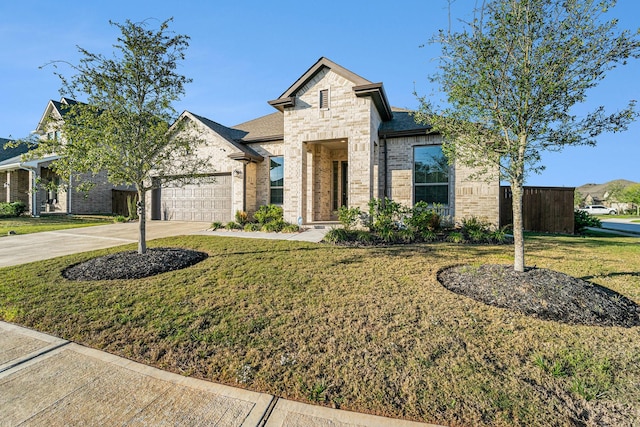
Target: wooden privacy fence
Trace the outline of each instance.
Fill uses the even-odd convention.
[[[112,190],[112,213],[116,215],[128,216],[129,214],[127,203],[127,197],[131,197],[133,200],[137,201],[137,191]]]
[[[527,231],[574,234],[574,187],[524,187],[523,200],[523,228]],[[511,186],[500,186],[500,227],[513,224],[512,199]]]

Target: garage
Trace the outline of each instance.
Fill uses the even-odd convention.
[[[233,220],[232,205],[232,178],[230,174],[216,174],[214,183],[210,179],[200,184],[177,186],[168,185],[152,192],[152,219],[211,222],[218,221],[224,223]]]

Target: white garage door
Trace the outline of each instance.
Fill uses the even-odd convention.
[[[181,187],[163,187],[161,191],[161,203],[162,219],[169,220],[196,221],[212,222],[217,221],[225,223],[232,220],[232,179],[230,174],[226,175],[216,175],[214,183],[209,182],[198,185],[188,185]]]

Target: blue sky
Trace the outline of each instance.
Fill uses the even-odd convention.
[[[433,44],[420,48],[440,29],[446,28],[449,17],[445,0],[401,1],[353,0],[313,2],[295,1],[166,1],[162,0],[58,1],[0,1],[0,137],[25,138],[37,125],[49,99],[59,99],[60,84],[51,67],[38,68],[51,60],[63,60],[78,63],[77,44],[90,51],[109,54],[119,32],[107,22],[140,21],[151,17],[159,21],[174,16],[173,30],[191,37],[187,57],[179,71],[192,79],[185,96],[176,106],[179,111],[188,110],[229,126],[276,111],[266,102],[278,97],[322,55],[372,81],[383,82],[391,105],[415,109],[418,103],[412,92],[438,97],[427,78],[436,71],[439,48]],[[626,133],[600,136],[597,147],[570,147],[559,153],[546,153],[542,161],[547,168],[542,174],[529,177],[527,185],[577,186],[587,183],[601,183],[620,178],[640,182],[640,123],[634,123]],[[625,105],[631,98],[640,101],[640,61],[634,61],[625,67],[612,71],[601,85],[590,93],[586,107],[605,105],[612,111]],[[610,15],[619,18],[620,29],[640,28],[640,1],[620,0]],[[456,0],[451,9],[451,20],[469,19],[476,0]]]

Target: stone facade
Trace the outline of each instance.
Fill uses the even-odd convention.
[[[284,112],[285,189],[285,220],[295,223],[300,216],[306,222],[331,219],[331,190],[330,175],[332,158],[331,151],[336,150],[344,152],[346,147],[348,162],[348,191],[349,205],[365,208],[375,192],[372,167],[373,147],[376,142],[378,117],[370,99],[356,97],[353,91],[354,83],[327,68],[320,71],[295,94],[296,106]],[[329,98],[329,107],[321,110],[319,103],[321,90],[328,90]],[[319,189],[320,195],[314,193],[314,189]]]
[[[322,57],[276,100],[268,102],[281,113],[269,115],[229,128],[194,115],[203,125],[206,143],[200,152],[212,158],[212,167],[217,173],[233,173],[230,220],[238,209],[252,213],[262,205],[270,204],[270,158],[282,156],[284,160],[283,208],[285,221],[296,223],[300,220],[305,224],[336,220],[338,207],[345,205],[367,211],[370,199],[388,197],[406,206],[414,205],[414,147],[442,144],[441,136],[429,133],[429,127],[415,122],[407,110],[391,110],[381,83],[373,83]],[[471,179],[472,171],[454,164],[449,169],[447,213],[459,220],[469,216],[483,217],[496,224],[499,220],[499,183],[497,177],[486,182]]]

